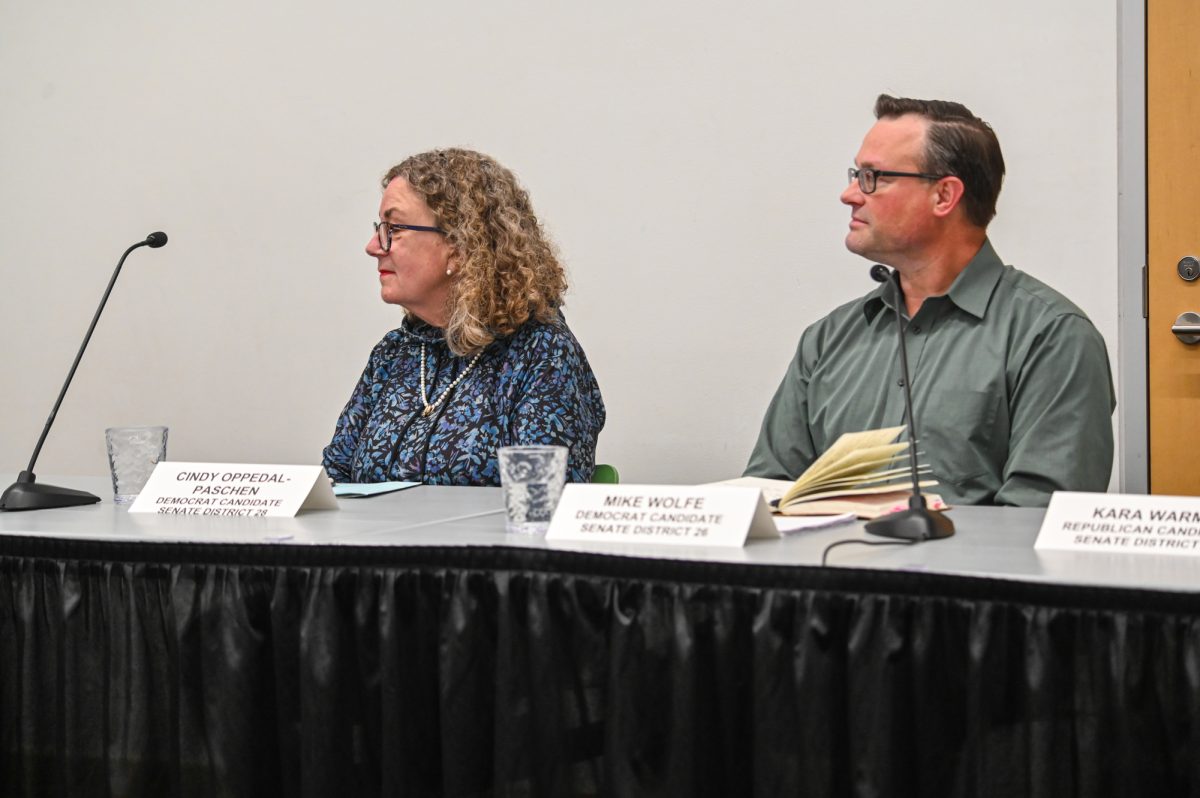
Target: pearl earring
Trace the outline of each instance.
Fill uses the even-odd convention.
[[[446,269],[446,274],[447,276],[451,276],[453,274],[453,270],[449,268]]]

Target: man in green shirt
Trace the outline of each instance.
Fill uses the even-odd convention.
[[[876,123],[865,137],[841,200],[852,212],[846,247],[869,260],[896,268],[900,280],[919,447],[940,485],[934,490],[951,503],[1045,506],[1055,490],[1103,491],[1108,487],[1113,455],[1111,417],[1115,401],[1105,342],[1082,310],[1051,288],[1001,261],[986,236],[1005,171],[998,140],[990,127],[959,103],[879,96],[875,107]],[[769,407],[745,474],[793,479],[843,433],[904,423],[904,401],[899,369],[891,282],[841,307],[808,328]]]

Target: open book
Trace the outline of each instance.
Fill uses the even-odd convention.
[[[729,481],[729,483],[759,487],[769,503],[773,503],[776,512],[786,515],[818,515],[854,512],[861,518],[874,518],[905,507],[911,492],[911,470],[908,464],[908,442],[895,442],[904,427],[896,427],[843,434],[793,482],[749,477]],[[941,509],[946,506],[940,497],[925,493],[930,509]],[[936,485],[936,480],[920,480],[921,488]],[[929,466],[919,465],[918,474],[928,474]]]

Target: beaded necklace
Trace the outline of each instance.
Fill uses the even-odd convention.
[[[423,407],[422,416],[427,418],[442,404],[455,388],[467,375],[477,363],[484,351],[478,352],[463,371],[454,379],[439,398],[431,404],[428,400],[426,386],[426,346],[422,342],[420,352],[421,363],[420,378],[420,388]]]

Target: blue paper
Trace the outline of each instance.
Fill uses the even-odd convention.
[[[398,481],[370,483],[340,483],[333,486],[334,495],[343,498],[364,498],[407,489],[422,484],[418,482]]]

